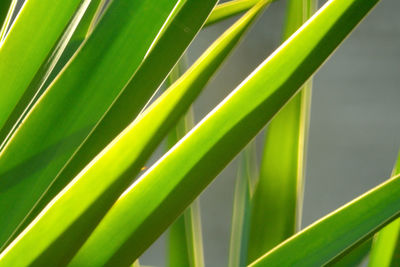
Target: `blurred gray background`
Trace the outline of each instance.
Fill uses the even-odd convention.
[[[374,9],[317,73],[314,80],[308,148],[303,216],[302,226],[304,227],[375,186],[389,177],[400,146],[400,48],[400,21],[399,17],[400,1],[394,0],[381,0],[380,4]],[[195,117],[197,122],[214,107],[272,52],[279,46],[284,19],[285,1],[279,0],[270,6],[220,70],[195,104]],[[205,260],[206,266],[218,267],[227,265],[233,194],[237,163],[235,159],[201,195],[201,205]],[[237,17],[203,30],[191,46],[188,53],[190,63],[197,58],[219,34],[235,21]],[[165,236],[162,236],[141,258],[141,263],[156,266],[165,266]],[[264,136],[264,130],[257,138],[258,152],[260,157]],[[326,1],[319,0],[320,6]]]

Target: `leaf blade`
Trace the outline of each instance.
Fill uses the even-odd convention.
[[[249,263],[261,256],[267,251],[298,231],[300,225],[302,196],[304,180],[305,154],[311,97],[312,82],[311,78],[300,90],[277,114],[267,127],[259,180],[257,184],[252,202],[248,258]],[[283,36],[284,41],[291,36],[314,12],[315,0],[293,0],[288,2],[286,14],[286,24]]]
[[[398,197],[400,193],[400,176],[396,176],[361,196],[316,222],[299,233],[281,244],[249,266],[267,266],[270,264],[282,266],[291,265],[299,266],[322,265],[328,262],[348,247],[377,231],[387,223],[396,218],[400,212],[400,201]],[[282,257],[290,253],[291,257]]]
[[[183,266],[200,267],[204,266],[203,247],[200,214],[200,202],[197,198],[191,206],[187,208],[184,212],[171,226],[169,230],[168,239],[167,256],[168,254],[168,266],[172,267],[177,266]],[[193,126],[193,109],[191,107],[185,116],[180,120],[172,131],[167,135],[167,150],[174,146]],[[182,74],[187,65],[185,56],[172,71],[168,79],[168,85],[171,86]]]
[[[142,111],[143,107],[151,96],[158,88],[167,75],[170,69],[176,62],[199,30],[209,12],[217,0],[213,0],[201,3],[191,0],[185,2],[178,12],[171,27],[167,27],[164,33],[157,42],[149,53],[127,85],[104,115],[72,157],[58,174],[56,179],[42,198],[30,217],[28,222],[32,220],[45,206],[58,193],[110,142]],[[198,12],[195,20],[190,14],[194,9]],[[182,24],[189,26],[189,33],[186,32],[187,28],[181,28]],[[175,49],[171,51],[171,43],[174,44]],[[180,34],[185,35],[177,41]]]
[[[0,75],[2,78],[1,88],[2,94],[0,101],[0,130],[5,122],[42,63],[60,36],[80,4],[81,0],[63,1],[50,1],[32,0],[25,3],[23,7],[9,32],[5,41],[1,44],[0,51]],[[25,45],[29,43],[29,48]]]
[[[162,131],[166,134],[169,129],[185,111],[232,49],[260,11],[260,6],[241,20],[211,46],[186,74],[186,78],[182,77],[175,85],[175,90],[170,89],[168,93],[164,94],[165,98],[163,102],[169,109],[161,107],[152,111],[153,116],[147,116],[147,120],[142,119],[140,124],[133,124],[135,130],[132,137],[136,141],[138,136],[144,139],[137,145],[125,147],[123,153],[135,153],[125,158],[134,161],[134,165],[129,167],[129,171],[123,168],[129,163],[123,163],[116,168],[109,168],[100,161],[99,166],[107,167],[108,171],[101,175],[105,178],[99,180],[96,171],[88,173],[86,168],[81,174],[86,179],[75,178],[46,208],[35,220],[0,256],[0,265],[19,260],[32,261],[41,255],[43,248],[55,242],[60,242],[59,237],[80,238],[83,227],[88,231],[98,221],[91,219],[93,208],[96,215],[101,217],[105,212],[105,200],[110,206],[114,201],[114,197],[118,197],[120,193],[135,174],[139,172],[146,160],[163,136]],[[130,251],[126,256],[118,259],[128,263],[135,256]],[[22,260],[19,256],[19,249],[25,250],[29,248],[29,252]],[[65,217],[62,224],[57,221],[57,227],[50,227],[56,222],[52,219],[60,217]],[[53,229],[52,231],[48,231],[45,239],[42,234],[43,229]],[[121,154],[118,148],[116,154],[112,151],[111,158]],[[62,211],[72,208],[71,213],[66,214]],[[40,248],[36,243],[38,238],[42,241]],[[140,118],[146,118],[145,113],[151,111],[150,107]],[[108,161],[101,156],[104,152],[96,159]],[[105,260],[97,257],[93,260]],[[63,253],[67,253],[65,246]],[[58,204],[63,207],[58,209]],[[126,151],[126,148],[134,151]],[[86,219],[79,221],[81,217]],[[48,225],[42,229],[42,225]],[[169,113],[170,109],[175,112]],[[32,242],[36,244],[33,248]],[[95,182],[96,187],[92,188]],[[182,107],[181,103],[186,103]]]
[[[216,23],[220,21],[231,17],[247,10],[254,6],[260,0],[233,0],[231,1],[222,3],[216,6],[213,11],[210,15],[206,22],[205,26],[209,26]]]
[[[235,186],[231,229],[228,267],[236,267],[245,266],[247,261],[247,257],[249,228],[251,204],[251,200],[254,189],[254,185],[257,177],[256,154],[255,143],[253,140],[245,149],[242,154]]]
[[[275,52],[234,91],[175,146],[126,191],[114,205],[75,257],[72,265],[95,264],[93,255],[100,255],[105,258],[96,264],[113,265],[133,251],[139,256],[147,246],[153,242],[184,209],[211,181],[218,173],[272,117],[325,60],[378,1],[352,0],[334,0],[325,5],[313,18]],[[129,133],[127,129],[127,135],[116,142],[112,150],[123,144]],[[269,85],[268,90],[258,90],[259,86]],[[170,174],[175,179],[162,179]],[[109,256],[102,254],[107,252]]]
[[[400,263],[399,250],[400,252],[400,238],[399,240],[400,232],[400,218],[388,225],[384,228],[374,237],[371,249],[368,267],[384,267],[395,266]],[[400,153],[399,155],[394,168],[392,172],[392,176],[400,174]]]
[[[113,1],[100,22],[93,32],[67,66],[36,103],[0,154],[0,189],[2,193],[0,197],[0,212],[4,212],[12,207],[13,212],[6,218],[0,218],[0,224],[1,244],[8,238],[20,222],[31,209],[63,166],[103,114],[140,64],[156,36],[176,4],[177,0],[167,0],[159,1],[145,0],[143,1]],[[140,27],[141,23],[149,24],[147,28]],[[160,13],[153,12],[161,8]],[[116,19],[122,24],[115,24]],[[125,57],[120,58],[123,52]]]

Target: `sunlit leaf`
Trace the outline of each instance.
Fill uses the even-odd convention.
[[[62,1],[39,0],[26,1],[5,40],[0,47],[0,75],[1,79],[0,90],[1,94],[0,103],[0,129],[3,127],[8,117],[20,99],[27,87],[53,47],[62,34],[69,21],[77,10],[82,1],[78,0]],[[90,1],[85,0],[81,5],[87,5]]]
[[[295,233],[300,228],[301,208],[303,195],[305,158],[305,152],[309,120],[309,114],[311,102],[311,81],[309,79],[301,89],[273,119],[267,128],[260,174],[259,179],[252,202],[248,258],[249,263],[261,256],[267,251]],[[287,2],[286,23],[283,36],[284,41],[288,38],[309,18],[316,8],[315,0],[292,0]]]
[[[400,214],[400,176],[396,176],[342,207],[308,227],[299,233],[282,243],[250,265],[251,267],[262,266],[321,266],[327,263],[333,259],[347,248],[367,238],[394,219]]]
[[[298,31],[294,34],[224,100],[175,146],[134,183],[116,202],[71,262],[71,266],[94,265],[110,265],[125,264],[137,258],[178,216],[200,193],[233,158],[263,127],[309,78],[378,1],[374,0],[335,0],[329,2]],[[123,134],[86,170],[85,175],[96,177],[105,171],[102,166],[107,166],[107,170],[112,170],[114,175],[117,167],[130,170],[135,166],[126,160],[135,154],[127,151],[127,147],[133,144],[138,135],[133,131],[135,124],[125,130]],[[29,240],[33,240],[48,219],[56,215],[49,209],[30,232],[23,236],[24,242],[17,243],[9,255],[20,253],[28,248]],[[397,203],[389,207],[390,211],[399,212],[400,198],[384,192],[384,196]],[[312,259],[326,256],[323,251],[306,256]],[[143,130],[149,131],[150,125],[158,122],[159,118],[154,117]],[[373,217],[379,221],[380,212],[382,207],[378,205]],[[277,259],[283,261],[293,259],[286,253]],[[160,103],[155,102],[153,110],[161,109]],[[396,186],[384,186],[385,190],[395,190]],[[58,201],[54,203],[54,210],[63,203]],[[306,251],[301,247],[295,247],[299,253]],[[267,266],[283,266],[278,263]],[[325,238],[325,233],[317,233]],[[333,249],[332,254],[340,252]],[[353,230],[353,234],[361,232]]]
[[[183,76],[158,99],[136,120],[127,129],[123,131],[117,139],[125,139],[122,143],[114,141],[87,167],[62,191],[28,227],[19,237],[4,250],[0,257],[0,265],[15,264],[39,264],[50,263],[61,264],[67,262],[72,255],[105,213],[109,207],[140,170],[151,153],[170,129],[184,113],[242,36],[266,4],[265,1],[251,10],[220,37],[195,63]],[[118,262],[129,264],[143,251],[130,250],[124,257],[119,257]],[[91,260],[103,262],[103,257],[96,257]],[[24,257],[19,257],[21,249],[26,252]],[[105,251],[104,256],[108,256],[111,251]],[[46,229],[46,235],[41,234]]]
[[[204,262],[202,236],[200,214],[200,203],[198,199],[185,210],[185,211],[171,226],[169,230],[167,248],[168,266],[173,267],[183,266],[192,267],[200,267],[204,266]],[[179,121],[174,129],[167,135],[167,150],[176,144],[194,125],[193,118],[193,110],[191,107],[187,114]],[[168,78],[167,83],[168,86],[172,85],[183,73],[187,65],[185,56],[172,71]]]
[[[178,0],[169,0],[157,1],[153,0],[133,1],[124,0],[112,2],[96,28],[67,66],[36,103],[0,154],[0,212],[13,211],[9,216],[0,218],[0,243],[4,242],[30,210],[77,148],[102,116],[139,66]],[[15,25],[6,41],[13,40],[11,37],[12,31],[18,29]],[[142,24],[148,25],[143,29]],[[53,7],[58,5],[48,4]]]
[[[400,266],[400,219],[398,219],[393,222],[384,228],[375,236],[371,249],[369,261],[369,267],[381,267]],[[392,176],[400,174],[400,153],[399,155],[396,164],[392,172]]]

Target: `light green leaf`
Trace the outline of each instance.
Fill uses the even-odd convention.
[[[26,91],[23,97],[24,101],[20,100],[18,104],[9,118],[5,126],[0,132],[0,140],[6,139],[12,135],[31,108],[48,87],[50,83],[61,69],[67,62],[85,38],[84,30],[89,31],[92,21],[96,14],[95,11],[102,7],[104,0],[92,0],[85,13],[85,8],[75,14],[74,18],[71,22],[60,41],[53,50],[51,54],[36,74],[33,80]],[[2,248],[12,241],[27,224],[20,224],[18,229],[8,238],[7,242],[0,246]]]
[[[72,56],[84,39],[82,36],[84,30],[87,30],[94,15],[94,10],[96,10],[99,5],[100,0],[92,0],[89,4],[81,5],[70,22],[60,39],[54,46],[46,59],[42,64],[31,81],[29,85],[25,90],[18,103],[14,108],[3,126],[0,130],[0,151],[1,151],[15,131],[37,101],[67,62]]]
[[[80,0],[61,1],[43,0],[31,0],[26,1],[5,40],[0,47],[0,75],[1,79],[0,90],[1,94],[0,103],[0,129],[3,127],[8,117],[17,104],[27,87],[53,47],[63,32],[68,23],[78,8],[82,1]],[[85,0],[81,5],[86,5],[91,1]]]
[[[256,152],[255,143],[253,140],[244,150],[241,156],[241,160],[238,169],[238,176],[236,181],[233,206],[231,231],[229,251],[229,256],[228,267],[237,267],[246,266],[247,259],[248,241],[250,214],[250,201],[252,197],[255,183],[257,180],[258,176],[256,160]]]
[[[31,212],[29,216],[19,228],[21,230],[25,228],[49,202],[53,198],[110,142],[137,116],[153,93],[167,76],[169,72],[198,32],[212,8],[215,4],[217,0],[209,0],[200,2],[196,0],[189,0],[182,2],[178,2],[170,17],[168,25],[163,28],[162,33],[155,43],[153,47],[123,90],[91,132],[84,142],[68,161],[67,155],[63,155],[63,163],[68,163],[62,168],[59,166],[54,167],[59,173],[52,174],[51,178],[57,174],[57,177],[44,194]],[[104,90],[104,98],[100,101],[110,100],[110,91],[108,87],[102,87]],[[97,105],[94,99],[92,103],[84,99],[81,103],[89,109],[89,103]],[[126,47],[133,53],[137,48],[132,43]],[[152,16],[158,16],[151,9],[142,14],[145,17],[147,12],[153,13]],[[162,8],[153,1],[151,1],[154,9]],[[150,33],[150,28],[145,28],[143,34]],[[97,91],[95,94],[99,95],[99,87],[95,88],[90,88]],[[193,19],[192,12],[196,12],[197,16]],[[153,21],[151,16],[146,19]],[[87,77],[81,77],[83,82]],[[71,151],[77,146],[71,146]],[[114,60],[120,61],[119,57]],[[182,27],[183,23],[187,27]],[[88,109],[88,111],[95,112]]]
[[[112,2],[96,28],[69,63],[37,102],[0,154],[0,214],[12,210],[7,217],[1,216],[0,221],[0,243],[4,242],[31,209],[75,150],[83,141],[129,80],[140,64],[178,0],[168,0],[158,1],[152,0],[134,1],[122,0]],[[145,28],[140,25],[147,24]]]
[[[311,76],[351,31],[379,0],[335,0],[329,2],[295,34],[277,50],[240,85],[175,146],[134,183],[115,203],[71,262],[71,266],[94,265],[112,266],[125,264],[137,258],[179,215],[235,156],[262,128]],[[104,176],[104,172],[120,176],[116,171],[137,169],[134,161],[129,162],[137,152],[127,150],[140,137],[147,133],[162,116],[166,116],[167,104],[155,101],[152,111],[159,111],[153,119],[143,126],[143,133],[133,131],[139,123],[131,125],[90,166],[80,178]],[[42,229],[50,227],[45,222],[55,217],[57,208],[65,205],[64,197],[72,197],[70,190],[56,201],[42,216],[30,231],[25,234],[4,257],[12,258],[29,248],[29,244]],[[389,200],[397,201],[400,206],[400,198],[390,195]],[[310,258],[325,254],[321,253],[307,254]],[[380,205],[372,218],[378,219]],[[398,211],[399,207],[391,205],[389,209]],[[290,260],[286,253],[281,260]],[[388,186],[384,189],[390,190],[397,187]],[[297,247],[298,254],[305,251]],[[77,184],[84,180],[76,179]],[[146,112],[141,120],[145,121]],[[318,233],[325,238],[326,234]]]
[[[374,238],[373,243],[371,249],[369,261],[369,267],[381,267],[400,266],[400,219],[398,219],[393,222],[381,230]],[[397,161],[391,175],[398,175],[400,172],[400,153],[397,159]]]
[[[132,265],[131,267],[140,267],[141,266],[139,260],[136,260]]]
[[[175,267],[187,267],[192,266],[199,267],[204,266],[203,246],[202,241],[200,215],[200,203],[197,198],[172,225],[171,225],[168,238],[168,266]]]
[[[171,226],[169,230],[167,250],[168,266],[173,267],[200,267],[204,266],[203,250],[200,213],[200,203],[198,199],[191,205],[185,211]],[[174,129],[167,135],[167,150],[176,144],[194,125],[193,118],[193,110],[191,107],[186,115],[179,121]],[[170,74],[167,81],[167,85],[171,85],[182,75],[187,65],[185,56],[180,61]]]
[[[260,175],[252,203],[248,258],[249,263],[261,256],[267,251],[283,241],[298,231],[300,225],[301,209],[303,193],[305,158],[305,152],[309,119],[309,113],[311,102],[311,78],[303,87],[273,119],[267,128]],[[283,39],[287,39],[309,18],[316,8],[315,0],[292,0],[287,2],[286,23]]]
[[[88,235],[114,201],[140,170],[145,162],[157,145],[188,108],[207,82],[255,19],[267,2],[264,2],[251,10],[220,37],[177,82],[160,97],[123,132],[115,140],[123,139],[123,143],[114,141],[65,188],[60,192],[28,227],[3,252],[0,256],[0,266],[6,266],[10,264],[24,265],[33,264],[65,263],[79,245]],[[132,263],[147,246],[149,241],[138,242],[142,250],[131,249],[122,257],[118,257],[117,263],[109,263],[113,266],[123,263],[128,264]],[[104,265],[104,261],[114,251],[106,249],[101,258],[100,255],[90,259],[97,262],[92,264]],[[24,257],[20,257],[20,253],[24,253]],[[42,235],[45,228],[46,235]]]
[[[398,217],[400,213],[400,176],[395,176],[387,181],[316,222],[302,231],[279,245],[259,259],[250,265],[251,267],[262,266],[321,266],[327,263],[346,249],[368,237],[377,231],[386,224]]]
[[[216,6],[213,11],[210,15],[206,22],[205,26],[209,26],[220,21],[231,17],[247,10],[254,6],[257,3],[261,1],[259,0],[233,0],[231,1],[225,2]],[[276,0],[274,0],[269,1],[272,2]]]

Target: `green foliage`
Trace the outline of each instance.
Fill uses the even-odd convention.
[[[0,213],[8,215],[0,217],[0,266],[140,266],[138,258],[170,225],[168,266],[204,266],[199,208],[196,198],[229,162],[270,122],[260,174],[258,178],[254,142],[244,152],[235,190],[230,247],[229,266],[286,266],[355,265],[370,249],[370,236],[392,221],[375,239],[371,251],[371,266],[396,266],[398,241],[400,202],[400,177],[396,176],[296,234],[301,206],[304,160],[310,103],[310,78],[379,0],[330,0],[307,23],[315,4],[313,0],[291,0],[288,4],[284,43],[244,80],[240,85],[193,128],[190,107],[215,73],[257,18],[273,0],[235,0],[217,5],[217,0],[151,0],[131,1],[77,0],[65,1],[27,0],[13,25],[10,18],[17,2],[8,0],[0,3],[0,78]],[[179,71],[179,62],[190,44],[202,28],[243,12],[246,12],[231,26],[185,71]],[[166,136],[169,149],[152,167],[143,168],[147,160]],[[168,76],[167,89],[154,101],[154,97]]]
[[[248,261],[249,263],[255,260],[264,253],[277,245],[292,235],[298,230],[300,223],[302,193],[304,183],[303,179],[305,163],[305,145],[307,138],[307,133],[311,100],[311,78],[290,101],[281,109],[268,126],[261,165],[260,175],[252,203]],[[283,36],[284,41],[290,37],[311,15],[315,7],[315,0],[292,0],[288,2],[286,25]]]

